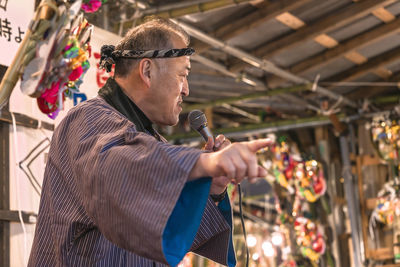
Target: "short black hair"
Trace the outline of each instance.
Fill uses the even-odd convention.
[[[178,25],[168,19],[152,17],[142,24],[129,30],[122,40],[117,45],[115,49],[118,50],[149,50],[172,49],[172,39],[175,37],[179,37],[184,41],[186,45],[189,45],[190,39],[188,34]],[[135,59],[118,58],[115,62],[115,75],[121,77],[126,76],[137,63],[140,60]]]

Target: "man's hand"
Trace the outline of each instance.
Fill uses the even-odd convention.
[[[220,150],[216,152],[206,153],[201,154],[190,175],[193,179],[195,177],[210,176],[214,177],[211,194],[217,194],[222,193],[228,183],[232,181],[236,183],[240,183],[246,177],[251,180],[255,178],[267,175],[266,170],[259,166],[257,162],[256,152],[260,149],[265,147],[272,142],[268,139],[262,139],[246,142],[240,142],[226,145]]]
[[[220,134],[215,138],[215,142],[213,138],[209,137],[204,149],[210,151],[218,151],[223,149],[231,144],[230,140],[225,137],[224,135]],[[225,176],[221,176],[217,177],[213,177],[212,184],[210,191],[210,194],[213,194],[218,195],[225,191],[225,189],[231,181],[230,179]]]
[[[207,150],[208,151],[217,151],[222,149],[231,144],[230,140],[225,137],[224,135],[220,134],[215,139],[215,140],[211,137],[208,138],[208,140],[203,149]]]

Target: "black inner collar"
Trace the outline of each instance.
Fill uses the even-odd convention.
[[[153,128],[152,123],[138,106],[124,93],[122,89],[118,84],[113,78],[109,78],[104,86],[100,89],[98,93],[106,102],[112,106],[132,122],[135,124],[138,131],[150,133],[152,135],[157,139],[160,140],[159,136]]]

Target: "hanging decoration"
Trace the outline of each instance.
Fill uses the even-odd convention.
[[[304,215],[306,207],[309,203],[314,203],[326,193],[327,186],[322,166],[317,160],[305,160],[290,146],[286,137],[281,137],[259,154],[259,162],[268,172],[266,179],[268,182],[278,184],[288,192],[292,202],[282,204],[278,195],[275,196],[275,208],[278,214],[276,223],[282,228],[293,229],[296,239],[296,244],[301,255],[314,263],[318,262],[321,256],[325,253],[326,245],[323,233],[317,221],[312,220]],[[280,266],[291,266],[295,261],[288,259],[282,259],[285,261]]]
[[[62,4],[58,6],[53,5],[54,10],[59,14],[56,20],[50,21],[46,21],[35,31],[31,38],[36,41],[36,45],[31,45],[31,49],[27,50],[24,61],[26,65],[22,78],[21,89],[24,94],[37,98],[37,103],[40,110],[54,120],[63,107],[63,103],[66,97],[72,98],[73,93],[79,92],[79,86],[82,82],[83,77],[90,66],[88,60],[90,56],[90,46],[89,42],[92,31],[92,25],[89,24],[80,12],[82,3],[81,1],[76,1],[70,5]]]
[[[325,194],[326,190],[326,183],[324,177],[322,168],[320,163],[315,160],[308,160],[310,161],[301,162],[296,165],[294,173],[295,173],[295,181],[298,194],[303,198],[310,202],[314,202],[323,195]]]
[[[377,223],[385,224],[390,226],[394,223],[395,216],[400,216],[400,185],[396,178],[395,181],[385,183],[383,188],[378,193],[377,204],[371,215],[369,223],[369,229],[371,237],[374,239],[374,233],[373,229],[375,228]]]
[[[10,73],[7,73],[7,82],[3,91],[11,91],[17,80],[21,77],[21,92],[37,99],[37,103],[41,111],[54,119],[63,108],[63,103],[66,97],[72,98],[74,93],[79,92],[79,87],[85,74],[90,67],[88,59],[91,55],[90,46],[90,38],[93,27],[84,19],[82,11],[93,12],[99,9],[106,1],[87,0],[65,1],[42,0],[36,11],[35,16],[26,35],[10,69]],[[8,100],[9,94],[7,99],[2,99],[2,103]]]
[[[398,119],[391,118],[389,114],[384,114],[373,118],[370,126],[372,139],[374,145],[380,157],[388,163],[391,180],[384,184],[383,188],[378,192],[376,205],[370,217],[369,224],[369,232],[373,240],[374,238],[374,229],[377,225],[377,223],[393,226],[396,217],[400,216],[400,183],[399,179],[400,167],[400,120]]]
[[[296,235],[296,242],[299,247],[301,252],[304,257],[306,257],[315,262],[319,259],[321,255],[325,253],[326,246],[324,238],[319,229],[320,229],[319,225],[307,218],[303,217],[297,217],[294,223],[294,227]]]
[[[396,165],[400,165],[400,160],[399,156],[400,152],[400,120],[391,119],[387,116],[378,116],[373,119],[371,125],[371,129],[372,137],[373,141],[376,146],[379,153],[382,158],[387,161],[393,161]]]

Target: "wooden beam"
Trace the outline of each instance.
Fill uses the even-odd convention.
[[[366,57],[354,50],[345,54],[344,57],[354,63],[358,65],[364,64],[364,63],[368,61],[368,59]]]
[[[372,10],[372,14],[378,18],[379,19],[386,23],[388,23],[394,20],[396,17],[391,13],[387,10],[384,8],[382,7],[377,9],[373,11]]]
[[[328,80],[333,82],[346,81],[350,81],[355,79],[373,70],[378,68],[389,64],[395,61],[400,59],[400,51],[399,46],[393,49],[382,54],[376,56],[365,63],[361,65],[348,70],[344,70],[344,71],[336,75],[329,77],[323,80]]]
[[[378,41],[392,34],[400,32],[400,18],[399,18],[387,24],[376,27],[369,31],[363,33],[340,44],[332,49],[323,52],[309,58],[301,62],[290,67],[289,71],[296,74],[302,73],[319,67],[323,64],[330,62],[342,56],[347,52],[361,48]]]
[[[312,0],[282,0],[280,1],[276,1],[272,3],[269,3],[265,1],[264,5],[254,12],[230,23],[223,26],[208,34],[222,40],[225,41],[246,31],[274,18],[283,12],[287,12],[295,9],[306,3]],[[200,53],[209,48],[210,46],[206,44],[199,44],[193,47]]]
[[[253,124],[242,125],[238,127],[222,128],[215,128],[213,132],[217,135],[218,134],[225,134],[241,132],[266,129],[269,128],[299,128],[314,127],[310,125],[317,124],[325,124],[329,125],[330,121],[324,116],[317,116],[313,117],[302,118],[291,120],[285,120],[279,119],[275,121],[268,122],[264,122]],[[197,132],[193,132],[187,133],[182,133],[176,134],[169,136],[163,136],[168,140],[196,138],[199,136]],[[343,114],[341,114],[340,118],[344,118]],[[273,131],[277,131],[276,129]]]
[[[292,29],[296,30],[306,25],[305,24],[303,21],[292,14],[288,12],[285,12],[275,17],[275,19]]]
[[[262,97],[271,96],[287,93],[299,92],[311,89],[312,85],[310,83],[305,85],[297,85],[289,87],[276,89],[272,90],[244,95],[239,96],[220,99],[215,100],[204,103],[189,105],[184,106],[183,112],[188,112],[194,109],[203,109],[209,107],[218,106],[222,104],[229,104],[244,100],[255,99]]]
[[[381,67],[375,70],[374,71],[375,74],[383,79],[388,79],[393,74],[392,71],[384,67]]]
[[[370,258],[376,260],[385,260],[392,259],[394,258],[393,251],[393,247],[384,247],[386,248],[381,248],[373,250],[370,250]]]
[[[331,48],[335,47],[339,44],[336,40],[329,36],[325,34],[322,34],[314,38],[314,42],[315,41],[323,46],[327,48]]]
[[[325,33],[344,26],[356,20],[365,16],[376,9],[390,4],[396,2],[396,0],[364,0],[350,5],[347,7],[334,12],[330,15],[325,16],[321,19],[315,21],[307,26],[300,29],[299,30],[267,44],[259,47],[251,52],[254,56],[258,57],[269,58],[285,50],[293,48],[297,46],[306,40],[312,38],[314,38],[323,33]],[[230,69],[233,71],[239,71],[247,66],[244,62],[240,62],[231,66]]]

